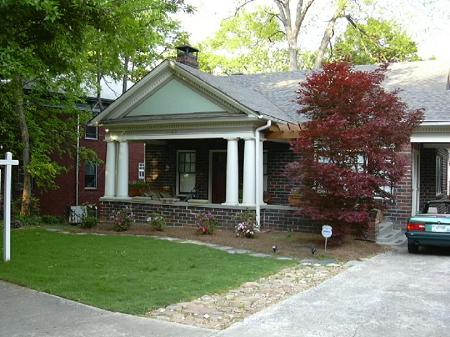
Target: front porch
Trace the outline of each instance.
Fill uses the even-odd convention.
[[[128,142],[108,141],[108,150],[112,152],[113,161],[107,153],[105,196],[101,200],[100,215],[102,221],[110,221],[110,216],[120,209],[127,207],[133,210],[135,222],[144,223],[154,213],[162,214],[168,223],[174,226],[193,226],[197,214],[207,212],[213,214],[223,228],[234,229],[239,220],[239,215],[249,211],[254,213],[261,229],[305,231],[312,232],[319,231],[319,226],[312,221],[298,216],[298,208],[290,206],[288,199],[293,187],[284,174],[285,165],[295,160],[287,142],[260,141],[259,148],[255,144],[255,139],[234,137],[223,139],[215,138],[193,139],[150,139],[145,141],[145,174],[147,190],[138,196],[131,196],[128,189],[128,181],[124,172],[127,172],[125,147]],[[116,136],[110,132],[110,141]],[[256,154],[259,150],[258,160]]]

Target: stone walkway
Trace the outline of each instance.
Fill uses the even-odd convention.
[[[248,250],[243,249],[239,249],[229,246],[225,246],[217,244],[208,243],[200,241],[194,240],[186,240],[174,237],[164,236],[151,235],[133,234],[125,234],[121,233],[120,236],[125,236],[142,237],[151,238],[159,240],[170,241],[185,244],[191,244],[203,246],[219,250],[226,252],[230,254],[247,254],[254,257],[273,258],[279,260],[295,260],[294,258],[285,256],[280,256],[269,254],[260,253]],[[93,233],[79,232],[71,232],[54,228],[46,228],[46,230],[54,232],[58,232],[63,234],[80,235],[88,235],[105,236],[110,234],[99,233],[91,232]]]
[[[337,274],[344,269],[343,265],[332,263],[325,265],[314,263],[306,262],[298,266],[284,269],[278,273],[268,277],[262,278],[255,282],[248,282],[237,288],[222,294],[206,295],[190,302],[181,303],[170,305],[165,308],[161,308],[148,313],[147,317],[212,329],[223,329],[261,310],[294,294],[301,292],[317,285]]]

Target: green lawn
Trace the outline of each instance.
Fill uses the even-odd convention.
[[[243,282],[254,280],[294,263],[270,259],[258,258],[245,255],[233,255],[207,247],[163,241],[145,237],[78,235],[67,235],[35,228],[12,231],[12,261],[6,264],[0,261],[0,279],[109,310],[133,314],[143,314],[155,308],[199,297],[205,294],[222,291],[239,286]]]

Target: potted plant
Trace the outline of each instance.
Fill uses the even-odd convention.
[[[146,192],[148,188],[148,184],[144,181],[134,181],[129,184],[129,192],[130,196],[134,197],[135,196],[141,196]]]

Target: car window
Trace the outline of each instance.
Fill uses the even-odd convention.
[[[422,213],[425,214],[450,214],[450,201],[445,202],[441,201],[437,201],[435,202],[430,202],[426,203]]]

